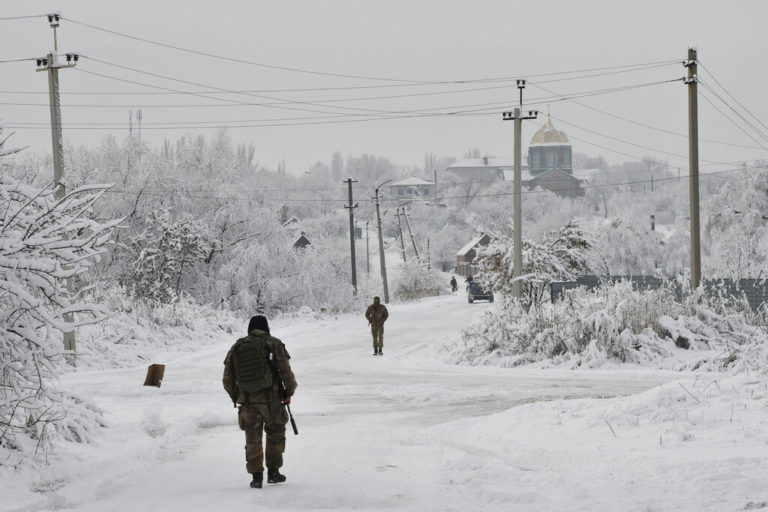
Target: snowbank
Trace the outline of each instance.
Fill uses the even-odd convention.
[[[499,305],[464,330],[462,339],[446,347],[450,360],[460,363],[509,367],[530,364],[538,367],[599,368],[627,363],[649,367],[682,371],[689,370],[725,371],[732,374],[748,372],[765,372],[768,367],[768,335],[758,316],[753,314],[743,304],[694,296],[678,302],[672,289],[639,292],[632,290],[630,283],[619,283],[592,291],[580,289],[569,291],[565,299],[552,304],[547,302],[527,311],[511,301]]]
[[[475,463],[458,475],[455,483],[516,502],[515,510],[683,510],[710,511],[759,509],[768,507],[768,492],[764,489],[768,472],[767,443],[768,380],[764,378],[707,376],[667,383],[638,395],[608,399],[587,399],[540,402],[513,408],[479,421],[475,418],[440,427],[437,435],[444,436],[453,448],[445,454],[449,464],[453,458],[465,465],[467,456]],[[512,492],[501,491],[511,485]]]

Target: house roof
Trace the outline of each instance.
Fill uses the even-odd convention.
[[[293,224],[299,223],[300,221],[297,217],[293,216],[292,216],[286,220],[282,225],[283,227],[287,227]]]
[[[414,177],[410,177],[390,184],[389,187],[400,186],[413,186],[424,185],[433,186],[434,182],[424,180],[419,178]]]
[[[476,246],[479,245],[482,239],[488,235],[482,234],[477,237],[473,239],[464,246],[458,251],[457,250],[456,256],[463,256],[471,250]]]
[[[293,244],[294,249],[295,248],[301,248],[311,244],[311,243],[306,237],[304,233],[302,233],[296,240]]]
[[[447,167],[447,171],[453,168],[479,168],[483,167],[490,168],[514,168],[514,158],[502,158],[488,157],[486,158],[476,158],[464,159],[456,162]]]

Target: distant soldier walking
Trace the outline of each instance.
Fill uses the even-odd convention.
[[[368,320],[371,327],[371,331],[373,340],[374,356],[383,354],[382,350],[383,346],[384,324],[389,317],[387,307],[380,303],[380,299],[377,295],[373,300],[373,304],[368,307],[365,314],[366,319]]]
[[[287,479],[279,471],[283,464],[283,453],[285,449],[285,434],[288,415],[285,409],[290,403],[297,384],[289,362],[290,357],[282,341],[271,336],[267,320],[264,316],[253,316],[249,323],[247,336],[238,340],[230,349],[224,362],[223,385],[233,402],[239,404],[238,421],[240,428],[245,431],[247,472],[252,474],[251,488],[262,488],[265,458],[268,471],[268,483],[281,483]],[[262,446],[262,432],[266,432],[266,454]]]
[[[457,282],[455,276],[452,276],[451,281],[450,279],[450,284],[452,292],[452,294],[455,294],[458,288]]]

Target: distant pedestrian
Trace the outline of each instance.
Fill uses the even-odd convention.
[[[246,443],[245,448],[248,473],[252,474],[251,488],[262,488],[265,458],[268,471],[268,483],[281,483],[287,479],[279,471],[283,464],[286,425],[289,418],[284,406],[289,404],[297,386],[289,361],[290,356],[281,340],[271,336],[267,319],[263,316],[255,316],[250,319],[247,336],[238,340],[229,351],[224,362],[223,385],[233,402],[239,404],[238,421],[240,428],[245,431]],[[266,432],[266,454],[262,446],[262,432]]]
[[[389,316],[386,306],[380,303],[380,299],[377,295],[373,300],[373,304],[369,305],[366,311],[365,316],[371,327],[371,331],[373,340],[374,356],[383,354],[382,350],[383,346],[384,324]]]
[[[452,292],[452,294],[455,294],[458,288],[457,282],[455,276],[452,276],[451,281],[450,279],[450,284]]]

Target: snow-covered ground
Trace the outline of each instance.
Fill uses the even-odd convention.
[[[148,361],[167,364],[162,388],[142,387],[147,365],[118,369],[82,369],[63,377],[62,386],[93,399],[104,411],[109,427],[90,445],[66,444],[54,454],[48,466],[0,474],[0,511],[80,510],[89,511],[327,510],[702,511],[768,509],[768,380],[763,376],[676,373],[621,365],[608,370],[514,369],[449,365],[439,353],[489,304],[468,305],[463,294],[389,306],[391,317],[386,326],[384,356],[373,358],[368,327],[361,314],[321,320],[310,315],[273,323],[272,332],[286,343],[300,385],[292,405],[301,435],[289,434],[284,469],[288,483],[259,490],[249,489],[243,453],[244,438],[236,425],[236,414],[220,384],[223,357],[236,336],[213,324],[196,351],[156,352]]]

